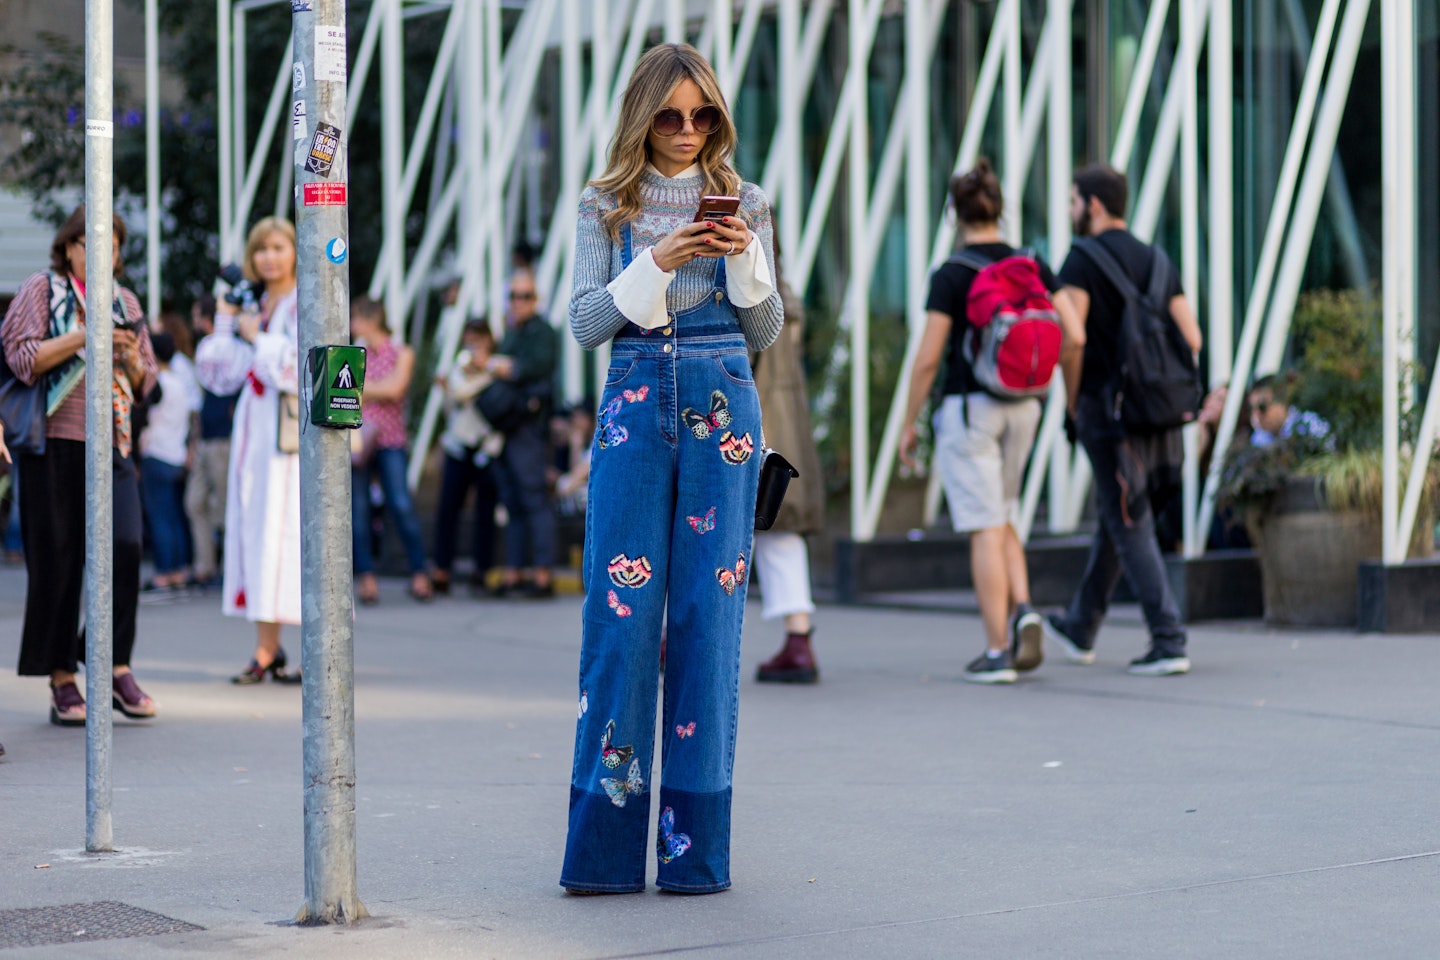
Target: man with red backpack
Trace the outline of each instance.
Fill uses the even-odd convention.
[[[1099,524],[1082,581],[1066,613],[1045,618],[1044,639],[1062,648],[1068,661],[1084,665],[1095,661],[1095,638],[1122,572],[1140,600],[1150,634],[1150,650],[1129,664],[1128,673],[1151,676],[1182,674],[1190,670],[1185,632],[1154,533],[1155,504],[1175,485],[1168,477],[1180,461],[1179,426],[1194,419],[1203,397],[1194,358],[1201,346],[1201,333],[1173,266],[1163,252],[1142,242],[1126,230],[1127,183],[1123,174],[1099,163],[1074,172],[1070,213],[1078,237],[1059,274],[1078,309],[1087,335],[1078,401],[1071,400],[1071,425],[1091,462]]]
[[[900,445],[901,461],[913,466],[917,439],[915,422],[927,399],[943,356],[947,361],[942,403],[935,415],[935,467],[941,474],[954,530],[969,532],[972,576],[986,636],[986,651],[967,666],[963,678],[978,683],[1009,683],[1041,662],[1042,617],[1031,608],[1025,553],[1015,529],[1022,475],[1040,421],[1043,400],[1059,367],[1073,402],[1079,381],[1084,332],[1078,313],[1050,269],[1028,253],[1004,244],[998,226],[1004,203],[998,178],[983,158],[974,169],[953,179],[949,188],[965,244],[960,252],[933,272],[927,305],[927,324],[912,372],[905,428]]]

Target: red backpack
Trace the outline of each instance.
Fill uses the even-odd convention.
[[[960,252],[950,259],[977,272],[970,287],[966,309],[968,328],[964,333],[963,352],[981,388],[1000,399],[1021,399],[1045,396],[1059,359],[1063,328],[1049,292],[1041,280],[1038,264],[1028,251],[1023,250],[992,263],[972,252]]]

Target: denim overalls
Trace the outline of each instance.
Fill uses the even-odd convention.
[[[644,890],[660,637],[668,607],[657,847],[659,887],[681,891],[710,892],[728,888],[731,791],[737,712],[740,640],[753,536],[753,518],[762,448],[760,407],[741,330],[726,291],[724,258],[717,259],[712,292],[700,305],[670,315],[667,326],[648,332],[631,323],[615,336],[592,449],[583,574],[585,586],[577,732],[570,795],[569,830],[560,885],[581,890],[628,892]],[[622,229],[622,264],[633,259],[629,225]]]

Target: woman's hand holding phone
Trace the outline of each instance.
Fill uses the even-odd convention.
[[[652,248],[652,255],[657,265],[665,272],[670,272],[698,257],[712,258],[741,253],[748,245],[752,236],[744,219],[737,215],[730,215],[721,220],[696,222],[685,225],[668,234]]]

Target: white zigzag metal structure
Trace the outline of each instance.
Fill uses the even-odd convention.
[[[504,284],[519,219],[514,187],[534,166],[536,146],[530,115],[546,56],[559,59],[558,189],[537,267],[537,283],[556,323],[564,326],[578,192],[601,168],[624,82],[646,43],[686,39],[710,57],[729,97],[747,75],[761,18],[774,18],[778,38],[774,128],[760,180],[776,209],[791,284],[802,291],[810,280],[823,234],[841,225],[848,269],[837,348],[825,372],[817,407],[821,419],[845,387],[850,397],[850,526],[855,538],[873,538],[894,470],[910,364],[923,327],[927,272],[952,248],[955,227],[930,189],[931,70],[942,19],[964,0],[527,0],[376,0],[351,67],[351,111],[364,97],[379,96],[382,109],[385,243],[368,292],[383,299],[402,332],[453,230],[460,296],[439,320],[440,356],[452,355],[467,313],[504,314]],[[1440,422],[1440,376],[1432,377],[1415,456],[1401,449],[1401,414],[1422,398],[1404,395],[1400,370],[1413,357],[1417,305],[1416,0],[1325,0],[1309,48],[1283,161],[1248,289],[1236,291],[1232,199],[1237,171],[1232,136],[1232,58],[1203,53],[1233,48],[1233,4],[1227,0],[1148,0],[1145,25],[1107,159],[1119,169],[1139,170],[1130,227],[1150,239],[1168,202],[1181,223],[1181,273],[1188,293],[1198,293],[1203,255],[1208,265],[1205,329],[1211,382],[1242,383],[1279,367],[1322,205],[1349,205],[1335,150],[1362,36],[1371,15],[1380,17],[1383,75],[1384,561],[1399,564],[1415,523],[1420,485]],[[1072,160],[1084,147],[1072,141],[1072,0],[995,0],[969,102],[954,111],[965,118],[953,169],[973,165],[988,125],[999,122],[999,168],[1009,201],[1003,228],[1015,244],[1032,225],[1057,265],[1071,244],[1068,208]],[[222,255],[234,256],[256,211],[256,188],[266,163],[283,170],[274,210],[290,209],[290,154],[283,148],[290,63],[251,64],[245,51],[247,16],[284,0],[219,0]],[[903,224],[908,348],[878,448],[871,450],[869,295],[884,232]],[[1051,531],[1074,530],[1089,486],[1088,463],[1062,437],[1063,402],[1057,385],[1048,404],[1022,498],[1022,537],[1030,532],[1044,491]],[[878,163],[872,163],[867,75],[882,17],[903,17],[903,77]],[[404,24],[413,17],[444,17],[444,35],[412,135],[406,143],[402,81]],[[1221,457],[1206,477],[1199,477],[1190,441],[1185,493],[1185,554],[1201,555],[1212,515]],[[843,87],[832,105],[812,90],[828,30],[843,29],[848,40]],[[246,115],[243,95],[251,68],[274,81],[267,109],[257,125]],[[1023,223],[1020,202],[1043,142],[1043,214]],[[804,126],[819,109],[830,110],[822,154],[813,170],[806,164]],[[563,384],[570,400],[581,395],[586,358],[566,335]],[[1214,448],[1225,450],[1235,429],[1244,391],[1232,390]],[[435,434],[440,398],[431,390],[416,445],[423,452]],[[403,219],[419,210],[426,219],[417,249],[401,250]],[[1280,0],[1297,36],[1309,31],[1296,0]],[[1197,92],[1202,64],[1208,85],[1207,125],[1201,131]],[[426,197],[417,197],[421,165],[429,157],[437,173]],[[1142,113],[1148,103],[1160,116],[1152,137],[1142,143]],[[379,84],[367,84],[379,48]],[[503,10],[519,20],[502,32]],[[412,457],[412,485],[424,457]]]

